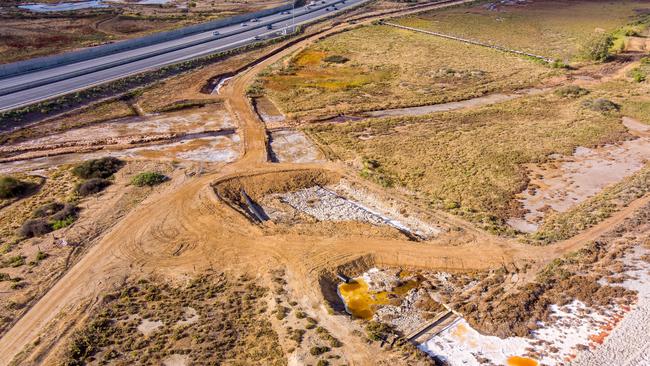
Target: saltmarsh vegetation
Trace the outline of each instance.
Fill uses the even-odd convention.
[[[63,365],[83,365],[92,360],[115,364],[139,364],[144,363],[161,364],[167,357],[176,354],[187,357],[187,364],[276,365],[287,365],[276,334],[267,318],[266,299],[269,290],[244,277],[235,280],[219,273],[208,273],[199,276],[184,285],[149,279],[143,279],[128,284],[121,289],[104,295],[103,300],[91,313],[83,326],[73,334],[64,354]],[[144,320],[159,321],[163,324],[146,337],[137,328]],[[196,318],[191,321],[188,312],[189,307],[196,312]]]
[[[521,6],[500,6],[499,12],[486,9],[482,3],[408,16],[397,20],[400,24],[467,38],[540,55],[565,61],[578,61],[586,58],[598,61],[605,60],[610,52],[620,49],[625,37],[638,33],[650,25],[650,18],[640,10],[644,7],[638,1],[628,0],[609,2],[580,0],[567,2],[551,1],[531,2]],[[593,52],[582,52],[590,47]],[[631,24],[629,19],[635,19]]]
[[[290,113],[296,116],[307,113],[333,114],[431,104],[462,100],[497,92],[507,92],[532,87],[549,77],[562,74],[563,70],[555,69],[528,59],[490,49],[407,31],[384,25],[371,25],[334,35],[319,42],[288,60],[282,60],[260,74],[260,79],[249,91],[249,95],[259,95],[265,91],[285,113]]]
[[[22,181],[13,177],[9,176],[0,176],[0,199],[9,199],[18,197],[28,192],[32,185],[30,183]]]
[[[162,183],[169,179],[167,176],[158,172],[143,172],[138,174],[133,177],[131,183],[136,186],[140,187],[147,186],[154,186]]]
[[[73,203],[50,202],[40,207],[34,211],[32,218],[24,222],[20,229],[20,234],[25,237],[31,237],[43,235],[52,231],[60,229],[71,225],[78,218],[79,208]]]
[[[577,146],[593,146],[620,141],[628,136],[618,111],[599,106],[610,104],[594,101],[599,99],[600,92],[585,93],[578,90],[565,92],[526,97],[500,104],[477,109],[434,114],[428,116],[375,119],[339,124],[323,124],[310,126],[305,129],[318,143],[327,146],[333,157],[351,162],[359,167],[360,174],[384,186],[399,185],[419,193],[435,208],[444,209],[468,219],[495,233],[507,233],[511,231],[505,222],[508,218],[522,214],[522,208],[514,196],[529,184],[525,165],[546,162],[552,154],[571,155]]]
[[[119,159],[112,157],[104,157],[106,158],[95,159],[86,161],[76,166],[72,169],[72,173],[76,176],[85,180],[77,185],[76,192],[81,196],[86,196],[97,193],[102,191],[111,184],[110,178],[124,166],[124,162]]]

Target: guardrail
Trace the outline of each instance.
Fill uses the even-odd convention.
[[[0,96],[9,94],[20,91],[79,76],[109,68],[118,66],[152,57],[166,53],[190,47],[204,43],[213,41],[217,38],[208,37],[200,39],[174,46],[172,46],[122,59],[82,69],[75,70],[70,72],[21,84],[6,88],[0,88]],[[252,30],[262,28],[268,25],[291,19],[292,14],[272,20],[253,23],[250,26],[230,32],[222,34],[219,38],[224,38]],[[317,11],[343,1],[334,2],[312,7],[312,11]],[[30,61],[38,62],[38,58]],[[55,66],[62,66],[69,63],[67,63]],[[79,62],[84,60],[78,60],[73,62]],[[44,67],[41,69],[46,69],[49,67]],[[234,23],[242,22],[240,20]]]
[[[180,29],[158,33],[144,37],[116,42],[111,44],[103,45],[64,53],[59,55],[47,56],[8,64],[0,65],[0,79],[18,75],[38,70],[61,66],[111,54],[126,51],[147,45],[155,44],[180,38],[190,35],[247,21],[251,19],[263,17],[276,13],[292,9],[295,5],[291,3],[251,13],[239,15],[186,27]],[[299,3],[301,0],[296,0],[295,3]]]

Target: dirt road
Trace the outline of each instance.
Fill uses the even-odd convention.
[[[266,129],[251,106],[245,94],[247,87],[262,69],[327,34],[339,31],[348,25],[340,25],[285,50],[238,75],[222,90],[228,109],[238,123],[243,139],[242,158],[219,171],[202,176],[190,178],[152,196],[121,221],[98,243],[37,303],[0,340],[0,364],[9,364],[15,355],[36,340],[48,324],[56,319],[62,311],[74,311],[74,305],[95,296],[104,288],[134,274],[155,272],[174,276],[201,271],[208,268],[240,270],[255,274],[261,274],[278,265],[285,267],[290,275],[291,287],[302,291],[312,304],[323,303],[318,282],[320,274],[363,257],[371,259],[375,264],[448,270],[484,269],[503,265],[527,263],[539,266],[598,237],[650,201],[647,195],[614,216],[571,240],[544,247],[534,247],[490,235],[465,224],[468,229],[454,237],[454,243],[450,244],[445,236],[430,242],[422,243],[400,240],[362,237],[328,237],[291,234],[267,234],[218,198],[212,186],[224,180],[244,175],[252,177],[264,175],[264,179],[276,174],[308,169],[328,171],[354,179],[354,174],[347,174],[345,167],[337,163],[314,164],[274,164],[267,161]],[[355,361],[362,364],[370,362],[361,358]]]

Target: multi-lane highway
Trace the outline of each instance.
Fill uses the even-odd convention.
[[[206,55],[240,47],[269,38],[276,37],[293,26],[308,23],[362,3],[369,0],[320,0],[309,6],[297,8],[292,11],[278,13],[250,21],[195,34],[172,40],[88,60],[32,72],[16,76],[0,79],[0,111],[6,111],[77,91],[128,76]]]

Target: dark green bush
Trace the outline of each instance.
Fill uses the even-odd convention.
[[[169,178],[164,175],[157,172],[144,172],[134,176],[131,183],[136,186],[140,187],[145,186],[154,186],[164,182]]]
[[[51,218],[53,221],[57,221],[64,220],[71,218],[76,218],[79,210],[77,206],[73,204],[66,203],[66,204],[53,214]]]
[[[310,349],[310,354],[316,356],[330,351],[330,348],[326,346],[315,346]]]
[[[583,96],[589,94],[589,90],[583,88],[578,86],[573,85],[569,85],[564,87],[558,88],[555,92],[555,94],[561,97],[575,98]]]
[[[82,196],[86,196],[100,192],[110,185],[112,183],[106,179],[96,178],[92,178],[80,184],[76,188],[76,192]]]
[[[35,219],[28,220],[24,222],[19,231],[22,236],[30,238],[43,235],[48,233],[53,230],[52,225],[45,218],[39,218]]]
[[[0,177],[0,198],[5,199],[14,198],[26,193],[28,190],[30,185],[27,183],[14,178],[9,176]]]
[[[613,102],[609,100],[602,98],[597,98],[599,99],[588,100],[583,103],[583,106],[593,111],[604,113],[614,112],[619,110],[620,106]]]
[[[108,178],[124,166],[124,162],[114,157],[106,157],[87,161],[78,165],[72,170],[73,174],[83,179],[100,178]]]
[[[48,217],[54,214],[64,208],[65,205],[61,203],[57,202],[52,202],[44,205],[40,207],[34,211],[32,217],[37,218]]]
[[[343,56],[337,55],[331,55],[333,56],[328,56],[323,59],[325,62],[332,63],[338,63],[340,64],[345,63],[350,60],[349,59],[349,58]]]
[[[611,56],[610,50],[614,43],[614,39],[612,35],[608,34],[603,34],[595,37],[585,44],[583,48],[583,55],[586,59],[599,62],[603,62],[609,60]]]

